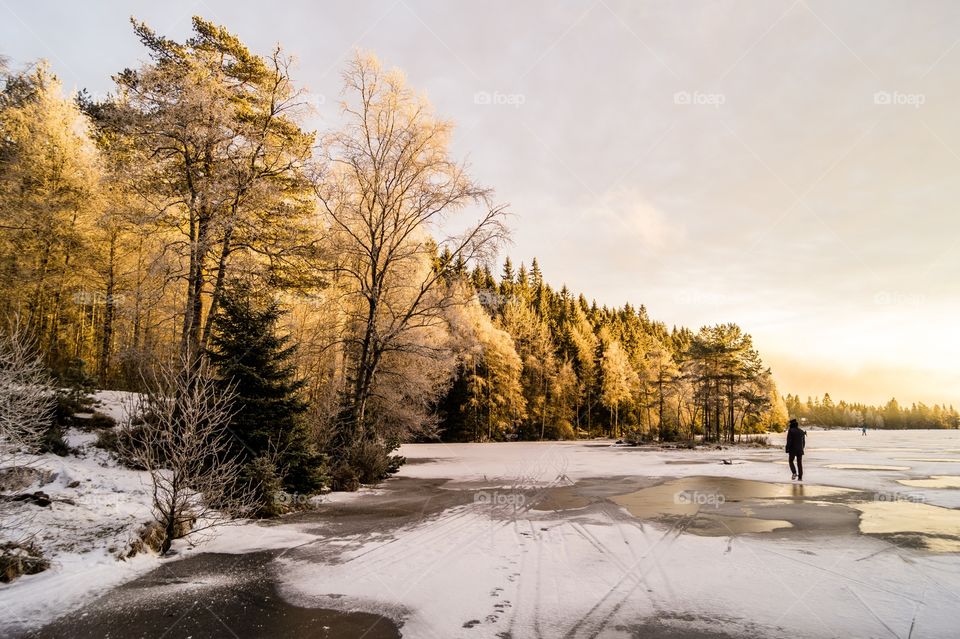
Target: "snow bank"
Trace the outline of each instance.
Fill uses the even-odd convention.
[[[96,410],[111,417],[118,423],[123,422],[127,420],[131,412],[135,407],[139,398],[139,394],[131,392],[107,390],[105,391],[99,391],[94,394],[94,405]]]
[[[127,469],[117,464],[109,454],[92,446],[97,434],[72,429],[65,435],[69,445],[77,450],[77,455],[62,457],[50,454],[29,457],[25,460],[32,467],[46,472],[51,481],[26,487],[23,492],[41,490],[52,498],[50,507],[39,507],[24,503],[18,513],[29,517],[14,517],[17,527],[3,531],[6,538],[19,539],[29,534],[51,562],[51,568],[39,574],[21,577],[10,584],[0,585],[0,596],[6,621],[15,626],[34,627],[77,608],[85,602],[156,567],[161,560],[155,555],[145,553],[121,562],[117,559],[137,536],[141,527],[152,519],[150,507],[149,478],[146,473]],[[97,409],[118,420],[125,419],[127,407],[132,406],[133,394],[116,391],[104,391],[94,394]]]
[[[74,609],[85,601],[156,566],[159,559],[148,554],[125,561],[118,561],[117,556],[123,553],[144,523],[151,520],[150,501],[146,474],[119,467],[104,451],[90,447],[86,434],[71,431],[68,436],[71,445],[80,447],[80,455],[60,458],[54,455],[32,456],[31,467],[51,473],[52,482],[41,484],[36,482],[24,491],[42,490],[52,498],[51,506],[43,508],[22,502],[14,520],[16,527],[3,532],[8,539],[19,539],[32,534],[33,540],[51,562],[51,568],[36,575],[22,577],[9,584],[0,585],[0,594],[6,618],[19,626],[34,626]]]

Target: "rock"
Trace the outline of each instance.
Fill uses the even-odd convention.
[[[52,502],[51,498],[45,493],[41,491],[36,491],[33,495],[33,503],[38,506],[43,507],[49,507]]]
[[[75,480],[67,484],[67,488],[75,488],[79,487],[80,483],[80,481],[79,480]]]
[[[8,498],[12,501],[22,501],[29,502],[41,507],[49,507],[52,502],[51,498],[45,493],[41,491],[37,491],[33,493],[22,493]]]

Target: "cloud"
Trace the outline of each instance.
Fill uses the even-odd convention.
[[[639,244],[642,248],[655,252],[661,252],[669,248],[674,248],[686,237],[683,227],[674,221],[669,220],[667,216],[633,189],[617,189],[605,193],[600,200],[588,205],[583,211],[583,219],[593,231],[615,246],[622,248],[625,242],[631,245]]]

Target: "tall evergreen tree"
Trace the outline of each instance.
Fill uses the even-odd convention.
[[[275,301],[258,299],[247,284],[234,283],[225,291],[214,326],[209,355],[224,385],[233,385],[236,395],[236,412],[229,426],[236,452],[247,464],[249,474],[268,489],[270,484],[292,493],[309,494],[320,489],[324,481],[324,459],[310,440],[304,418],[307,406],[300,394],[305,381],[297,379],[291,359],[297,349],[289,337],[278,335],[277,324],[283,312]],[[274,497],[264,493],[265,500]]]

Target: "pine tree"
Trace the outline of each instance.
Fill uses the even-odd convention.
[[[307,405],[299,395],[305,381],[297,379],[291,359],[297,349],[289,337],[277,335],[277,324],[283,312],[275,301],[261,302],[246,285],[235,283],[223,295],[220,311],[214,321],[215,331],[211,340],[210,360],[216,367],[223,385],[232,384],[237,396],[236,413],[231,421],[230,428],[236,453],[246,462],[249,474],[265,486],[275,483],[290,493],[312,494],[324,484],[324,457],[317,452],[308,435],[304,419]],[[265,500],[274,496],[264,494]]]
[[[512,262],[509,257],[506,257],[504,262],[502,274],[501,278],[502,282],[508,284],[512,284],[514,280],[515,275]]]

